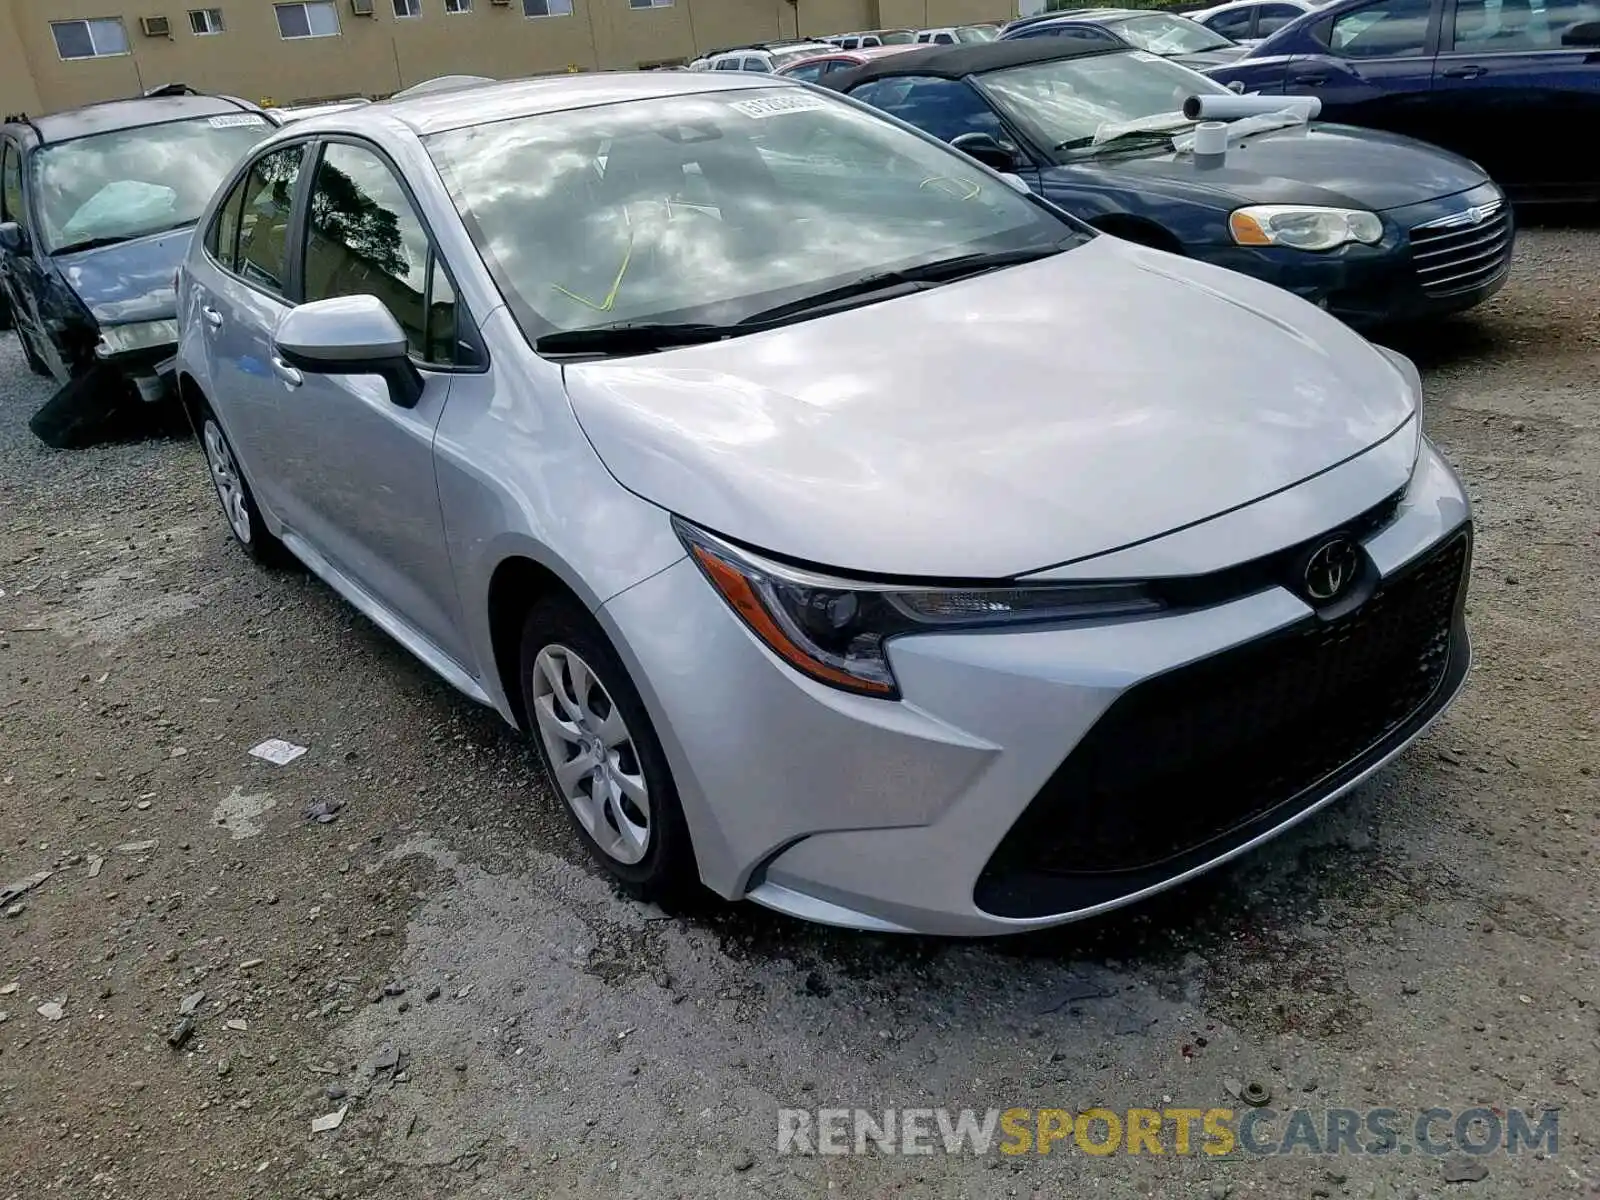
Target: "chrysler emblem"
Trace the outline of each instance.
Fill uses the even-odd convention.
[[[1497,199],[1479,205],[1473,206],[1432,221],[1426,222],[1415,228],[1422,230],[1433,230],[1478,226],[1501,210],[1504,201]]]
[[[1361,568],[1361,554],[1355,543],[1346,537],[1338,537],[1325,542],[1314,550],[1306,561],[1303,574],[1304,587],[1309,598],[1319,603],[1331,601],[1343,594],[1358,578]]]

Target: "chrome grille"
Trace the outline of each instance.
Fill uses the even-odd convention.
[[[1441,296],[1477,288],[1489,282],[1506,270],[1512,252],[1513,234],[1510,208],[1502,202],[1479,221],[1471,222],[1467,214],[1460,214],[1413,228],[1410,232],[1414,266],[1420,287],[1428,295]]]

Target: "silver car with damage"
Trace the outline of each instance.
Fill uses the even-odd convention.
[[[875,930],[987,935],[1056,924],[1139,899],[1248,851],[1344,793],[1403,751],[1456,696],[1470,665],[1464,610],[1473,528],[1461,483],[1422,433],[1420,380],[1412,365],[1277,287],[1095,233],[939,142],[841,97],[752,75],[648,72],[528,80],[362,107],[294,124],[260,145],[211,205],[180,276],[180,382],[233,534],[258,559],[290,552],[454,686],[533,736],[552,783],[596,860],[633,894],[658,895],[692,882],[810,919]]]

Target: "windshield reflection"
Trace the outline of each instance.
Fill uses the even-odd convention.
[[[1181,112],[1185,100],[1191,96],[1226,93],[1227,89],[1197,72],[1164,60],[1149,60],[1127,52],[1056,60],[990,72],[980,77],[980,84],[1007,116],[1025,129],[1037,144],[1054,148],[1070,157],[1095,151],[1093,140],[1099,131],[1170,114],[1173,131],[1187,126]]]
[[[1196,53],[1229,47],[1234,43],[1192,20],[1161,14],[1153,14],[1128,19],[1117,24],[1116,32],[1133,45],[1154,54],[1169,56]]]
[[[793,88],[758,88],[651,99],[520,118],[433,135],[426,142],[474,239],[527,336],[637,322],[731,322],[864,275],[971,253],[1055,246],[1079,231],[959,155],[836,100]]]
[[[250,148],[274,128],[259,114],[240,112],[96,134],[45,147],[33,159],[39,211],[47,250],[58,253],[86,244],[126,240],[195,223],[226,174]]]

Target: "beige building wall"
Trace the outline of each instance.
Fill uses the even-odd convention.
[[[396,18],[393,0],[372,0],[373,15],[355,15],[354,0],[334,0],[341,32],[333,37],[282,39],[271,0],[0,0],[0,96],[5,110],[50,111],[128,95],[171,81],[278,104],[355,95],[381,96],[437,75],[462,73],[507,78],[571,70],[615,69],[690,59],[713,48],[778,37],[815,36],[866,28],[949,23],[1006,16],[1014,0],[676,0],[636,9],[626,0],[572,0],[571,15],[526,18],[521,1],[472,0],[469,13],[446,13],[444,0],[422,0],[420,17]],[[63,62],[51,31],[51,21],[119,17],[127,34],[129,53]],[[226,29],[219,34],[195,35],[188,18],[191,7],[219,8]],[[169,34],[145,36],[140,17],[166,17]]]

